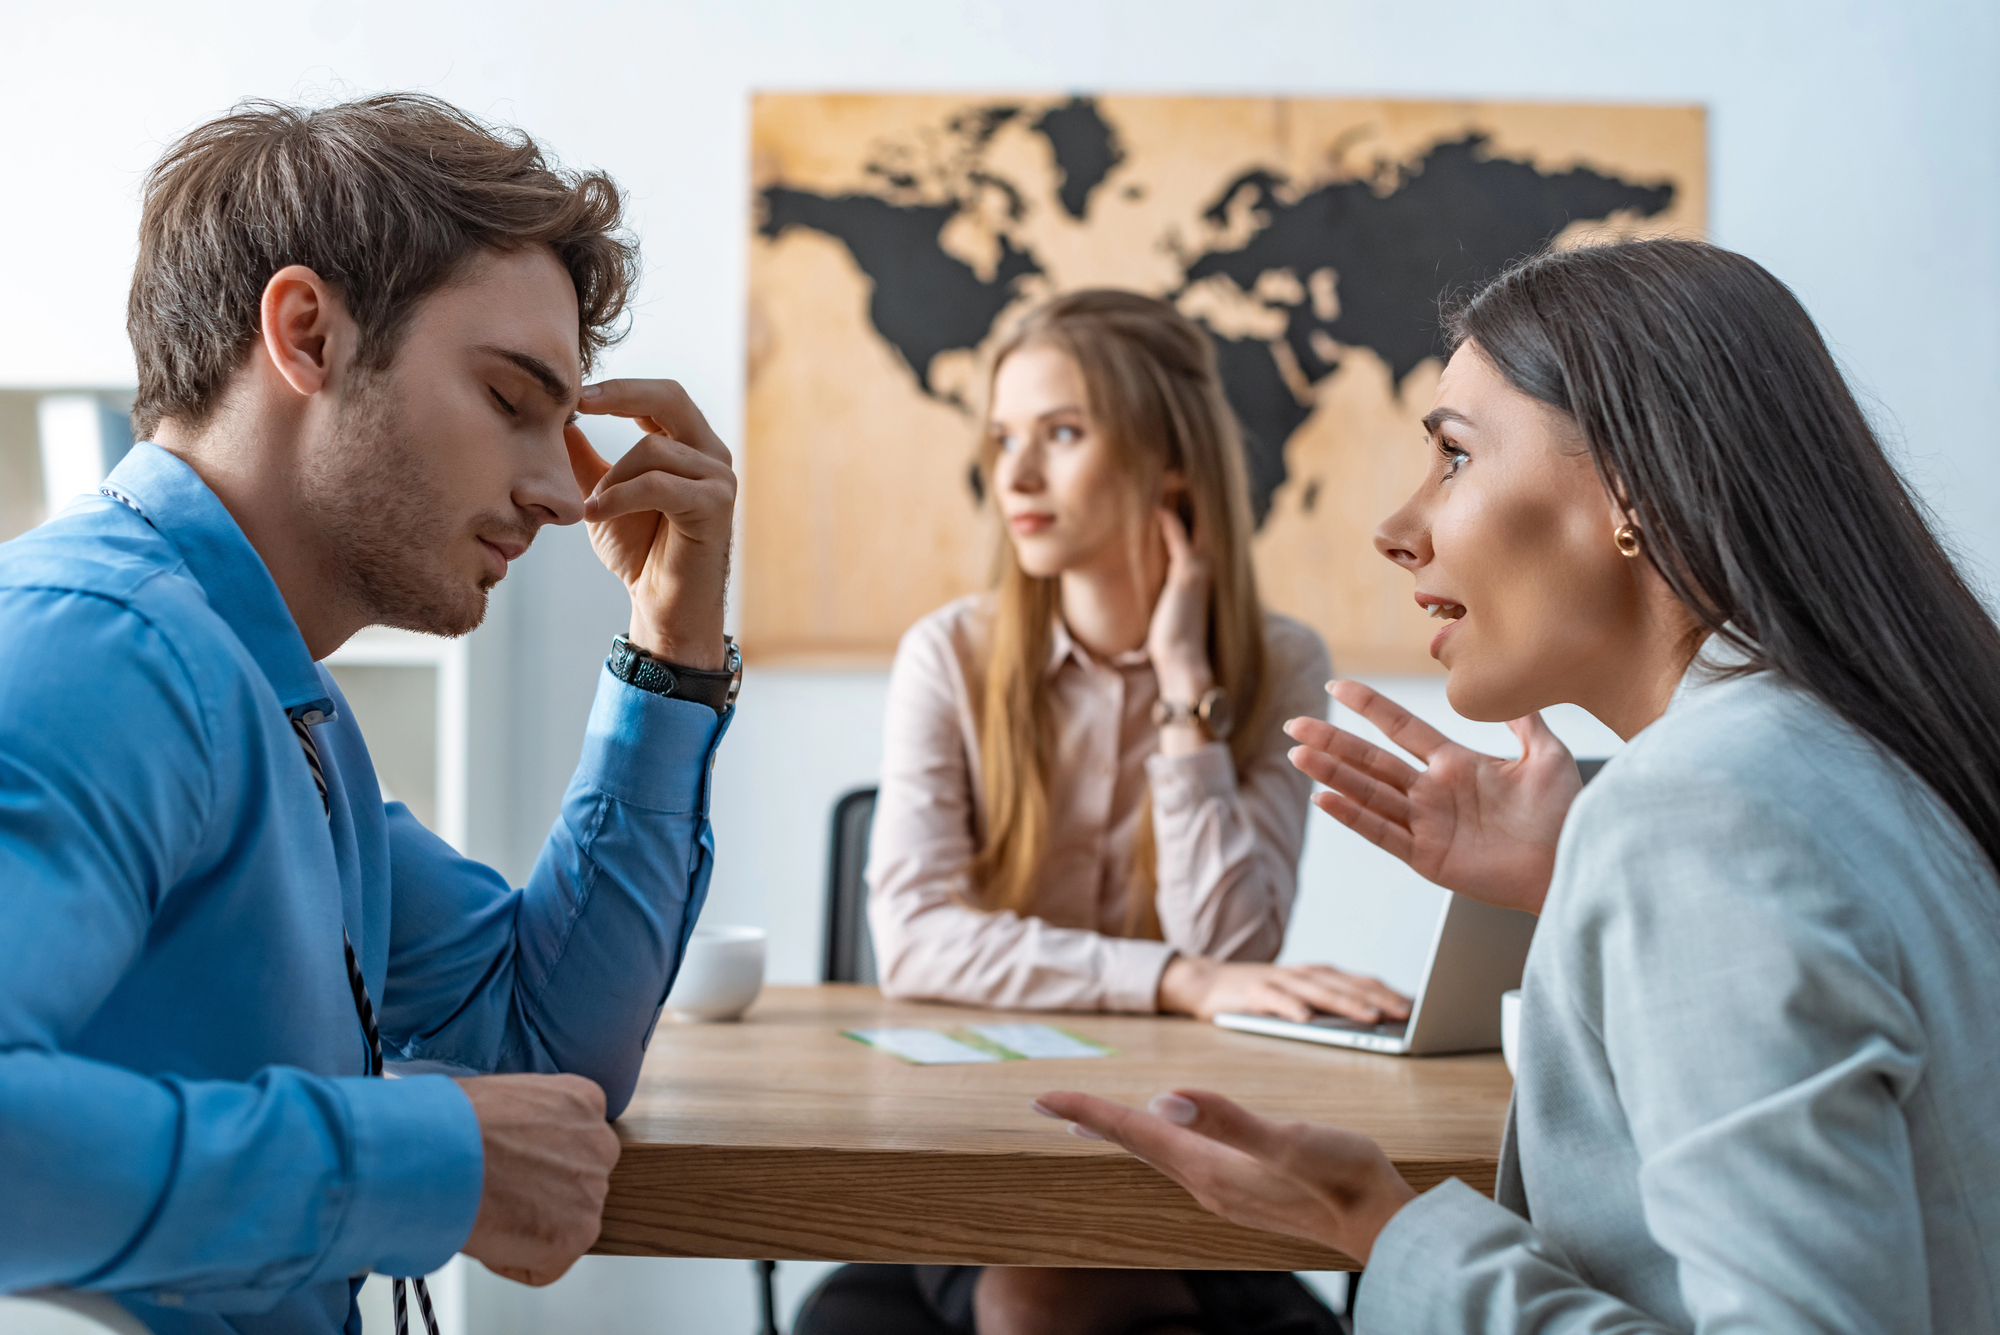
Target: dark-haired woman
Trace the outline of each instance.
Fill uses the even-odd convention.
[[[1421,771],[1322,722],[1294,720],[1295,763],[1332,786],[1323,809],[1444,885],[1543,914],[1528,966],[1516,1095],[1496,1204],[1454,1181],[1416,1198],[1373,1142],[1344,1131],[1270,1124],[1214,1094],[1178,1090],[1142,1112],[1074,1093],[1044,1096],[1042,1107],[1124,1143],[1239,1223],[1320,1239],[1368,1262],[1359,1325],[1374,1331],[1993,1331],[2000,1328],[2000,1054],[1990,1029],[2000,1001],[2000,632],[1939,547],[1793,294],[1749,259],[1691,242],[1651,242],[1548,255],[1505,273],[1457,313],[1454,352],[1426,424],[1435,463],[1415,498],[1382,526],[1376,543],[1448,622],[1433,643],[1455,708],[1474,719],[1515,719],[1525,756],[1504,762],[1456,748],[1382,698],[1346,683],[1339,695],[1427,764]],[[1532,712],[1560,700],[1581,704],[1631,741],[1583,798],[1571,759]]]

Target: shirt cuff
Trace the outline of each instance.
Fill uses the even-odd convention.
[[[316,1271],[319,1278],[342,1278],[373,1270],[394,1276],[421,1276],[441,1268],[469,1237],[483,1191],[483,1151],[479,1123],[466,1094],[449,1077],[418,1076],[398,1079],[346,1078],[334,1081],[347,1104],[352,1170],[352,1194],[343,1225]]]
[[[706,813],[709,795],[706,780],[712,757],[728,722],[707,705],[642,690],[614,677],[607,667],[601,670],[599,686],[587,724],[582,756],[574,780],[630,806],[669,814]]]
[[[1233,796],[1238,788],[1233,758],[1226,743],[1214,741],[1191,753],[1172,756],[1156,753],[1147,758],[1146,766],[1155,807],[1176,810],[1193,807],[1210,798]]]
[[[1103,1001],[1104,1009],[1114,1012],[1156,1014],[1160,977],[1176,950],[1165,942],[1131,938],[1104,938],[1107,955]]]
[[[1452,1328],[1463,1324],[1463,1309],[1456,1304],[1448,1277],[1465,1272],[1467,1260],[1531,1236],[1532,1230],[1527,1221],[1454,1177],[1422,1194],[1399,1210],[1379,1234],[1368,1257],[1367,1274],[1355,1311],[1355,1328],[1386,1331]]]

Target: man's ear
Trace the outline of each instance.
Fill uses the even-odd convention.
[[[275,273],[266,283],[260,306],[260,331],[263,348],[270,364],[298,395],[308,396],[326,389],[346,356],[352,353],[353,325],[338,295],[316,272],[302,265],[289,265]]]

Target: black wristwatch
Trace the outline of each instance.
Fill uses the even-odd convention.
[[[742,671],[741,657],[733,638],[724,636],[725,664],[722,670],[699,670],[669,663],[632,644],[622,633],[614,639],[607,665],[614,676],[636,687],[664,696],[708,705],[720,715],[732,708],[739,691]]]

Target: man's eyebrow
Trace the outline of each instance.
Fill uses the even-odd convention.
[[[1422,424],[1427,434],[1435,435],[1444,423],[1451,422],[1469,426],[1474,425],[1471,420],[1463,414],[1449,408],[1436,408],[1422,419]]]
[[[545,393],[557,406],[567,408],[575,406],[580,391],[545,361],[530,354],[494,345],[480,345],[476,350],[500,357],[512,363],[535,380]]]

